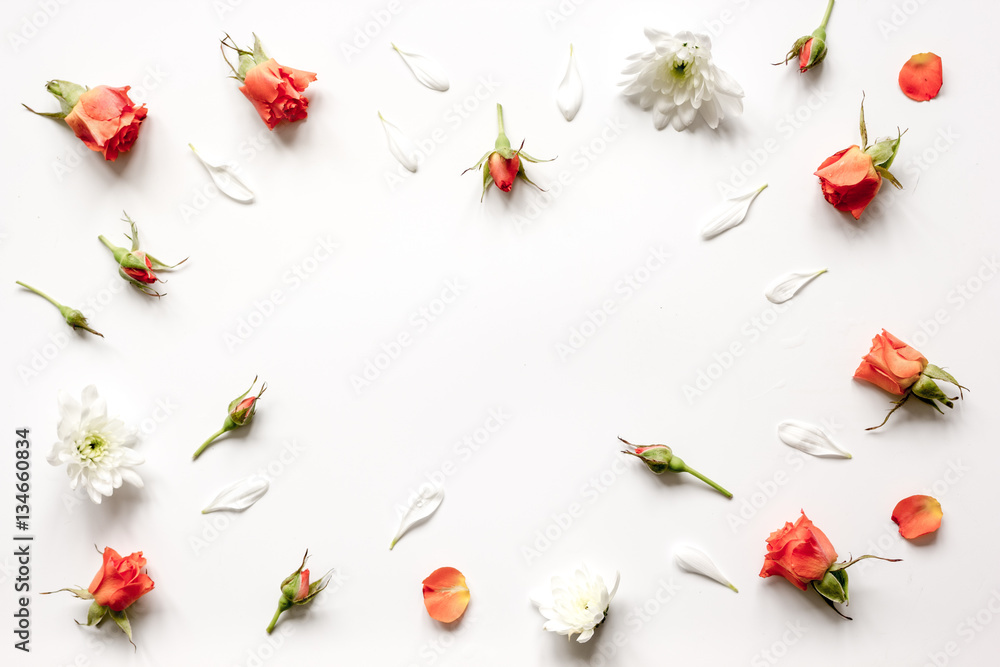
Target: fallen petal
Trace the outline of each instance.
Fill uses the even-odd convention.
[[[706,576],[720,583],[738,593],[738,589],[730,582],[707,554],[695,548],[688,546],[681,546],[674,549],[674,556],[679,566],[688,571]]]
[[[424,56],[404,52],[392,43],[392,48],[400,55],[404,62],[421,84],[431,89],[443,92],[449,90],[449,81],[444,71],[438,63]]]
[[[701,234],[704,239],[711,239],[742,223],[748,212],[750,206],[757,196],[768,186],[765,184],[758,189],[735,198],[728,200],[729,204],[702,228]]]
[[[427,519],[437,510],[444,498],[444,487],[427,485],[421,491],[420,495],[414,499],[402,517],[399,528],[390,545],[390,551],[394,547],[400,537],[413,526]]]
[[[382,123],[386,136],[389,149],[392,154],[405,168],[411,172],[416,172],[418,168],[418,152],[414,143],[400,131],[398,127],[386,120],[379,111],[379,117]]]
[[[773,303],[780,304],[789,300],[801,289],[810,282],[827,271],[827,269],[823,269],[818,271],[810,273],[789,273],[777,279],[767,291],[765,294],[766,298]]]
[[[570,44],[570,55],[566,71],[557,91],[557,106],[567,121],[573,121],[582,104],[583,90],[582,80],[577,67],[573,46]]]
[[[928,495],[914,495],[899,502],[895,507],[891,516],[892,520],[899,525],[899,532],[905,539],[911,539],[934,532],[940,527],[943,515],[943,511],[939,501]]]
[[[193,145],[188,144],[192,151],[206,169],[215,184],[222,193],[235,201],[242,203],[252,203],[255,196],[251,189],[235,174],[235,168],[227,164],[216,165],[208,162],[200,155]]]
[[[831,440],[821,427],[808,423],[795,420],[787,420],[780,423],[777,429],[778,437],[784,444],[814,456],[821,457],[845,458],[850,459],[852,455],[839,447]]]
[[[423,591],[424,603],[429,615],[436,620],[446,623],[451,623],[463,615],[470,601],[471,597],[464,575],[457,569],[450,567],[441,567],[430,574],[423,582]]]
[[[927,101],[936,97],[943,83],[942,59],[934,53],[928,52],[914,55],[906,62],[899,73],[898,82],[901,89],[907,97],[917,101]]]
[[[269,490],[269,483],[264,477],[257,475],[252,475],[229,486],[222,490],[208,506],[202,510],[203,514],[220,511],[244,511],[257,502]]]

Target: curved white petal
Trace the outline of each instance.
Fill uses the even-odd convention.
[[[766,183],[757,189],[729,200],[728,204],[721,210],[707,223],[702,227],[701,234],[704,239],[711,239],[736,226],[743,222],[749,210],[750,206],[759,194],[768,187]]]
[[[269,489],[269,481],[260,475],[252,475],[226,487],[202,510],[203,514],[220,511],[231,511],[238,512],[246,510],[264,496]]]
[[[766,298],[773,303],[780,304],[789,300],[801,289],[807,284],[823,273],[827,272],[827,268],[813,272],[807,273],[790,273],[780,277],[769,287],[765,294]]]
[[[698,549],[688,546],[681,546],[674,549],[674,556],[679,566],[688,571],[704,575],[720,583],[738,593],[738,589],[725,576],[708,555]]]
[[[443,92],[449,90],[449,81],[442,67],[435,61],[423,56],[402,51],[393,43],[392,48],[398,53],[418,81],[423,85],[431,89]]]
[[[558,88],[556,98],[557,106],[567,121],[573,121],[582,104],[583,88],[582,79],[578,70],[573,46],[571,43],[569,60],[565,74]]]
[[[390,545],[390,550],[393,548],[402,535],[415,525],[426,520],[438,509],[444,498],[444,487],[426,485],[408,507],[401,519],[400,525]]]
[[[193,145],[188,144],[195,155],[208,172],[214,183],[223,194],[237,202],[244,203],[253,203],[255,196],[253,192],[237,175],[235,166],[227,164],[214,164],[207,161],[200,155]]]
[[[778,425],[777,429],[778,437],[784,444],[814,456],[821,457],[844,458],[852,458],[851,454],[836,445],[820,426],[796,420],[785,420]]]
[[[418,152],[414,143],[400,131],[398,127],[386,120],[379,111],[379,118],[383,126],[386,136],[389,149],[392,154],[401,165],[411,172],[416,172],[418,168]]]

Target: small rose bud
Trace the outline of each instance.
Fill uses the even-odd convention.
[[[192,458],[197,459],[200,454],[220,436],[227,432],[246,425],[252,421],[255,413],[256,403],[265,391],[267,386],[265,382],[256,396],[247,396],[259,378],[255,377],[250,388],[231,402],[228,407],[228,413],[222,427],[202,444],[194,454]]]
[[[56,306],[67,323],[75,329],[82,329],[103,338],[103,334],[96,331],[89,327],[87,320],[81,311],[63,305],[56,301],[51,297],[37,289],[20,281],[16,281],[16,283],[40,296]]]
[[[333,570],[328,571],[320,580],[311,584],[309,583],[310,571],[304,567],[309,554],[307,549],[299,568],[281,582],[281,597],[278,604],[278,608],[266,630],[270,634],[273,630],[281,614],[289,609],[294,605],[303,605],[308,603],[328,586],[333,574]]]
[[[512,150],[511,145],[504,131],[502,106],[498,103],[497,108],[499,132],[495,144],[494,150],[486,153],[478,162],[463,173],[475,169],[481,169],[483,173],[483,190],[481,201],[484,196],[491,179],[498,188],[505,192],[511,192],[515,179],[519,177],[537,188],[539,187],[527,177],[522,160],[534,163],[549,161],[533,158],[523,151],[523,140],[520,149]]]
[[[834,0],[830,0],[821,24],[812,34],[798,38],[786,55],[783,63],[773,63],[776,65],[785,64],[794,59],[798,60],[800,74],[804,73],[821,63],[827,54],[826,33],[826,27],[832,11]]]
[[[149,286],[160,280],[153,270],[170,270],[184,262],[186,258],[174,265],[167,265],[161,262],[151,255],[139,249],[139,239],[136,225],[126,213],[124,220],[130,224],[131,230],[131,236],[125,235],[131,242],[131,248],[127,249],[115,245],[102,235],[98,237],[112,253],[119,266],[119,273],[123,278],[145,294],[158,297],[164,296]]]
[[[652,472],[658,475],[668,471],[678,473],[685,472],[691,474],[714,488],[728,498],[732,498],[732,494],[724,488],[690,467],[679,457],[673,454],[670,447],[660,444],[645,446],[635,446],[619,436],[619,440],[629,447],[621,452],[641,459]]]

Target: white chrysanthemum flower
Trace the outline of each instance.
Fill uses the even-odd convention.
[[[542,629],[571,637],[578,633],[577,642],[585,643],[593,636],[596,628],[604,621],[610,602],[614,598],[621,577],[617,571],[613,589],[609,592],[601,576],[592,576],[584,564],[570,577],[551,577],[552,600],[550,604],[534,601],[542,615],[548,619]]]
[[[685,129],[700,115],[711,128],[715,129],[724,117],[741,115],[743,91],[739,84],[728,74],[714,65],[711,58],[711,40],[707,35],[684,32],[675,35],[648,28],[644,31],[654,48],[649,52],[629,56],[631,63],[622,73],[634,78],[619,85],[625,85],[624,94],[646,110],[652,108],[654,124],[657,129],[663,129],[668,123],[677,131]]]
[[[85,388],[82,393],[82,405],[64,391],[59,392],[59,402],[61,418],[56,432],[61,441],[56,443],[47,458],[48,462],[55,466],[66,464],[72,490],[82,485],[94,503],[100,504],[103,496],[109,496],[126,481],[139,489],[144,485],[138,474],[131,468],[144,462],[144,458],[129,447],[136,442],[135,433],[120,420],[108,418],[106,401],[99,397],[96,387],[92,385]]]

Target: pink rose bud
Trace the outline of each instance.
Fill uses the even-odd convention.
[[[279,600],[278,607],[266,631],[270,634],[273,630],[281,614],[295,605],[306,605],[329,585],[333,572],[332,568],[320,580],[311,584],[309,583],[310,571],[304,567],[309,554],[307,549],[300,567],[282,581],[281,588],[281,596]]]
[[[192,458],[197,459],[206,448],[213,443],[215,439],[227,432],[246,425],[252,421],[255,413],[256,403],[268,386],[264,382],[257,396],[247,396],[259,378],[255,377],[250,388],[231,402],[228,407],[228,413],[223,425],[220,429],[206,440],[196,451]]]
[[[167,265],[161,262],[151,255],[139,249],[139,239],[136,225],[126,213],[124,220],[130,224],[131,230],[131,236],[127,236],[132,242],[130,250],[115,245],[102,235],[97,238],[112,252],[115,259],[119,265],[119,275],[145,294],[158,297],[165,296],[149,286],[160,280],[153,270],[154,268],[159,271],[173,269],[183,263],[187,258],[174,265]]]
[[[834,0],[829,0],[826,12],[820,26],[810,35],[800,37],[788,52],[783,63],[773,63],[776,65],[785,64],[794,59],[798,60],[800,74],[804,73],[821,63],[827,54],[826,35],[826,27],[832,11]]]
[[[483,169],[483,190],[481,200],[484,196],[491,179],[498,188],[505,192],[511,192],[515,179],[519,177],[537,188],[538,186],[529,179],[525,172],[522,159],[533,163],[551,161],[537,159],[530,156],[523,151],[523,140],[520,149],[513,150],[504,130],[502,106],[498,103],[497,108],[499,132],[495,144],[494,150],[486,153],[478,162],[463,173],[475,169]]]

